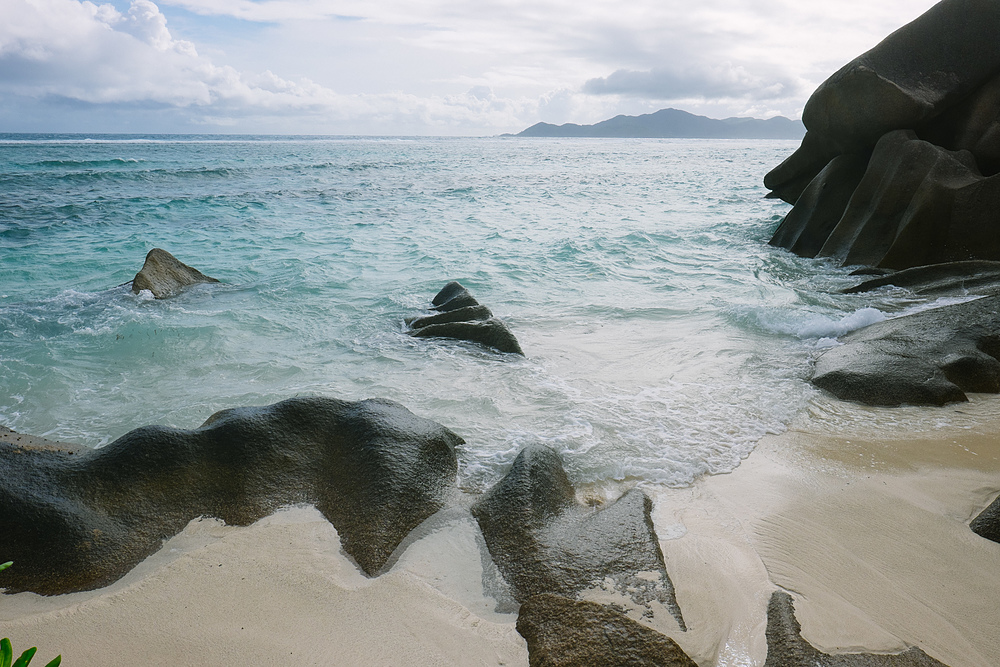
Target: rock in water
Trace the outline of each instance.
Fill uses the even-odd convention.
[[[29,591],[49,595],[96,588],[116,581],[199,516],[217,517],[232,525],[247,525],[286,505],[312,503],[337,529],[344,549],[369,576],[377,574],[410,531],[441,508],[455,488],[457,465],[454,447],[464,441],[440,424],[415,416],[398,403],[380,399],[350,402],[318,397],[291,399],[265,407],[234,408],[219,412],[193,431],[152,425],[136,429],[103,448],[83,452],[0,443],[0,563],[11,559],[18,565],[0,573],[0,585],[10,592]]]
[[[490,553],[500,572],[513,590],[515,599],[522,602],[535,595],[549,593],[571,597],[590,587],[603,585],[610,578],[618,591],[631,596],[636,603],[646,606],[655,601],[665,605],[683,629],[685,628],[650,515],[653,503],[640,489],[632,489],[615,502],[597,511],[578,504],[557,452],[545,446],[529,446],[520,452],[508,474],[473,505],[472,512],[480,526]]]
[[[764,667],[946,667],[944,664],[929,656],[918,647],[913,647],[899,654],[869,654],[855,653],[830,655],[819,651],[801,637],[801,627],[794,614],[794,605],[791,595],[782,591],[774,591],[768,605],[766,635],[768,651]]]
[[[415,337],[431,337],[450,338],[475,342],[505,353],[524,354],[515,336],[503,321],[493,316],[489,309],[481,305],[460,283],[451,281],[433,298],[431,310],[439,311],[436,315],[408,319],[410,334]]]
[[[577,601],[550,594],[543,594],[530,597],[520,608],[516,628],[528,643],[529,665],[535,667],[696,667],[696,663],[670,638],[645,626],[610,608],[593,602]]]
[[[168,252],[158,248],[154,248],[147,255],[143,267],[136,275],[132,282],[132,291],[137,294],[143,290],[148,290],[158,299],[166,298],[175,294],[186,286],[202,283],[214,283],[219,281],[203,274],[199,271],[181,262]]]
[[[1000,543],[1000,496],[970,523],[970,528],[977,534],[987,539]]]
[[[965,392],[1000,393],[1000,296],[989,296],[976,300],[921,312],[870,325],[841,338],[843,345],[829,349],[817,359],[812,380],[815,385],[841,398],[878,406],[919,405],[940,405],[968,400]]]

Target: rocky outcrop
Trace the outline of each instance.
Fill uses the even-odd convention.
[[[846,289],[843,293],[861,293],[888,286],[903,287],[916,294],[931,296],[963,296],[971,294],[988,295],[1000,292],[1000,262],[992,261],[958,261],[910,268],[867,280],[853,287]]]
[[[516,628],[527,641],[530,667],[697,667],[696,663],[684,653],[674,640],[651,629],[606,606],[591,602],[573,600],[550,594],[540,594],[527,599],[520,608]]]
[[[214,283],[218,281],[181,262],[168,252],[158,248],[154,248],[147,254],[144,265],[134,278],[132,282],[132,292],[137,294],[144,290],[150,291],[156,299],[161,299],[174,295],[187,286],[202,283]]]
[[[503,321],[493,316],[488,308],[480,304],[459,282],[449,282],[433,299],[431,310],[438,311],[437,315],[409,319],[410,335],[417,337],[427,337],[450,338],[475,342],[505,353],[524,354],[515,336]]]
[[[97,588],[120,578],[198,516],[217,517],[232,525],[247,525],[286,505],[312,503],[337,528],[343,548],[368,575],[376,575],[412,529],[441,508],[454,489],[457,467],[454,447],[464,441],[442,425],[416,416],[395,402],[379,399],[351,402],[325,398],[295,398],[268,406],[228,409],[215,414],[196,430],[149,426],[133,430],[102,449],[88,450],[0,442],[0,562],[14,560],[17,566],[0,573],[0,586],[11,592],[30,591],[48,595]]]
[[[977,534],[987,539],[1000,543],[1000,497],[999,497],[970,522],[970,528]]]
[[[968,400],[965,392],[1000,393],[1000,296],[988,296],[977,300],[926,311],[873,324],[840,338],[843,345],[826,350],[816,361],[812,382],[840,398],[878,406],[919,405],[940,405]]]
[[[647,608],[652,601],[665,605],[683,629],[684,625],[650,515],[653,503],[641,490],[633,489],[605,507],[594,510],[578,503],[558,454],[547,446],[529,446],[520,452],[508,474],[473,505],[472,512],[480,526],[490,553],[500,572],[513,590],[515,599],[522,602],[535,595],[546,593],[572,597],[588,588],[614,582],[614,588]]]
[[[798,150],[764,177],[773,195],[795,205],[770,242],[805,256],[831,256],[843,262],[900,269],[932,263],[977,259],[1000,259],[1000,240],[994,232],[994,212],[1000,204],[1000,177],[994,177],[1000,167],[1000,43],[994,38],[1000,29],[1000,6],[987,0],[945,0],[834,74],[813,93],[803,110],[803,121],[808,131]]]
[[[801,636],[801,626],[795,617],[793,598],[783,591],[775,591],[770,600],[767,611],[767,625],[766,629],[767,651],[765,667],[946,667],[942,663],[924,653],[919,647],[913,647],[899,654],[828,654],[820,652]]]

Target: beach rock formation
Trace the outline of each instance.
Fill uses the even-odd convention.
[[[313,503],[338,531],[343,548],[368,575],[376,575],[409,532],[442,507],[455,488],[457,462],[454,449],[463,439],[437,423],[416,416],[397,403],[380,399],[351,402],[318,397],[289,399],[269,406],[226,409],[211,416],[200,428],[189,430],[150,425],[132,431],[103,448],[83,450],[0,442],[0,562],[11,560],[17,564],[0,574],[0,586],[10,592],[31,591],[47,595],[98,588],[120,578],[198,516],[216,517],[232,525],[249,525],[285,505]]]
[[[473,505],[472,514],[477,519],[491,556],[519,603],[543,592],[572,597],[590,587],[602,586],[613,580],[615,590],[632,597],[633,601],[647,607],[654,601],[665,605],[681,627],[685,628],[650,515],[653,503],[640,489],[632,489],[616,501],[596,510],[578,503],[559,456],[554,450],[543,446],[529,446],[520,452],[507,475]]]
[[[158,248],[153,248],[147,255],[143,266],[132,281],[132,292],[137,294],[143,290],[149,290],[156,299],[166,298],[175,294],[185,287],[201,283],[213,283],[220,282],[181,262],[168,252]]]
[[[894,272],[867,280],[853,287],[846,289],[843,293],[861,293],[888,286],[902,287],[916,294],[939,297],[944,296],[990,295],[1000,292],[1000,261],[978,261],[972,260],[921,266]]]
[[[516,627],[527,643],[530,667],[697,667],[696,663],[670,638],[645,626],[606,606],[586,601],[578,601],[551,594],[541,594],[529,598],[521,605]]]
[[[766,635],[768,651],[764,667],[947,667],[942,663],[929,656],[918,647],[912,647],[899,654],[828,654],[820,652],[801,636],[801,626],[795,617],[793,598],[785,591],[774,591],[768,605]]]
[[[807,132],[798,150],[764,177],[771,194],[795,205],[770,242],[804,256],[830,256],[843,262],[901,269],[927,264],[974,259],[1000,260],[1000,240],[993,231],[993,214],[1000,200],[1000,101],[1000,43],[994,38],[1000,29],[1000,6],[987,0],[944,0],[832,75],[812,94],[802,113]]]
[[[999,497],[970,522],[970,528],[977,534],[992,541],[1000,543],[1000,497]]]
[[[459,283],[454,281],[449,283],[433,298],[431,310],[438,311],[437,315],[409,319],[410,335],[417,337],[430,337],[451,338],[475,342],[505,353],[524,354],[515,336],[503,321],[493,316],[488,308],[479,304],[477,300]]]
[[[816,361],[811,382],[841,398],[878,406],[919,405],[940,405],[968,400],[965,392],[1000,393],[1000,296],[988,296],[976,300],[921,312],[873,324],[841,337],[842,345],[826,350]]]

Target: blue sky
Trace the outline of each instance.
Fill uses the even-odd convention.
[[[798,115],[812,90],[832,72],[935,4],[927,0],[833,0],[824,4],[793,0],[617,0],[171,0],[114,0],[108,3],[74,0],[0,0],[0,132],[151,132],[442,135],[492,135],[520,130],[538,121],[592,123],[621,113],[638,115],[669,106],[712,117]]]

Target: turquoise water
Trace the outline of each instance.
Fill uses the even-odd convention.
[[[765,433],[781,431],[816,395],[805,380],[816,352],[844,332],[917,302],[901,292],[844,296],[836,291],[855,282],[846,269],[793,256],[765,245],[788,205],[763,198],[762,175],[796,148],[794,141],[199,137],[0,136],[0,423],[18,431],[100,447],[139,425],[154,423],[191,428],[222,407],[265,404],[297,395],[390,398],[457,431],[467,442],[460,453],[462,485],[476,489],[494,481],[523,445],[540,441],[562,450],[574,481],[631,480],[681,486],[704,474],[731,471]],[[407,337],[402,318],[419,313],[449,280],[458,280],[510,325],[527,358],[496,354],[466,343]],[[160,301],[124,288],[154,246],[222,281]]]

